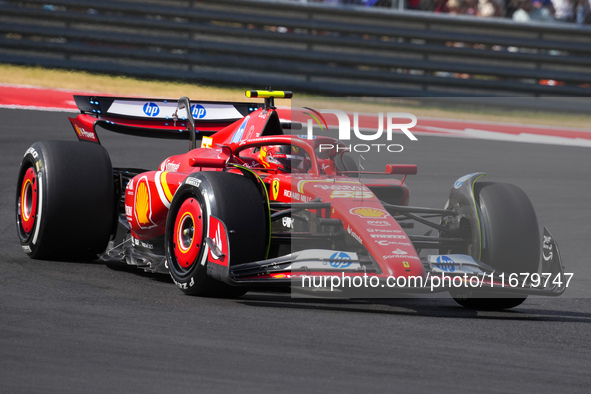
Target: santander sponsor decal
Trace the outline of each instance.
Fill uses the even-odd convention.
[[[420,260],[420,258],[416,256],[405,254],[392,254],[390,255],[386,255],[382,256],[382,259],[386,260],[391,259],[396,259],[400,258],[416,260]]]
[[[82,139],[89,140],[94,142],[98,142],[98,140],[95,133],[94,132],[90,132],[81,127],[77,125],[74,125],[75,130],[79,138]]]
[[[166,162],[165,170],[169,172],[176,172],[180,166],[180,163],[168,162],[167,164]]]

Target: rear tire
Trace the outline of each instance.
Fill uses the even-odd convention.
[[[480,256],[474,256],[497,270],[508,274],[525,272],[534,274],[538,271],[540,247],[540,237],[538,223],[534,208],[526,194],[516,186],[504,183],[478,182],[474,188],[475,198],[479,212],[481,233],[481,249]],[[527,297],[512,298],[494,298],[494,293],[472,292],[453,294],[455,301],[466,308],[486,310],[497,310],[511,308],[519,305],[524,302]],[[477,227],[472,231],[478,231]]]
[[[268,242],[268,211],[265,200],[254,183],[244,176],[223,172],[200,172],[190,176],[191,182],[183,184],[175,194],[168,214],[165,237],[165,250],[168,268],[173,280],[184,293],[191,295],[215,297],[237,297],[247,292],[247,287],[232,286],[208,276],[207,271],[206,239],[208,232],[209,217],[213,215],[219,219],[227,226],[230,251],[230,265],[261,260],[265,258]]]
[[[33,144],[27,151],[22,161],[19,173],[16,197],[16,210],[17,232],[23,250],[31,257],[37,259],[60,259],[91,260],[105,250],[114,226],[115,214],[115,202],[112,167],[109,155],[103,147],[97,144],[65,141],[46,141]]]

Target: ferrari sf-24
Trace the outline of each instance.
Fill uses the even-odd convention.
[[[328,136],[299,134],[294,112],[311,110],[276,108],[276,98],[291,98],[291,91],[247,91],[248,98],[262,98],[265,102],[229,102],[177,100],[92,96],[74,96],[80,115],[69,119],[79,141],[46,141],[34,143],[24,155],[18,176],[16,203],[17,234],[24,252],[34,259],[98,260],[134,265],[150,272],[169,274],[182,293],[203,296],[237,297],[254,288],[298,287],[304,293],[303,278],[312,279],[369,277],[380,294],[448,291],[460,305],[478,309],[503,309],[520,305],[528,295],[561,295],[567,283],[556,244],[546,227],[541,235],[534,208],[523,190],[510,184],[483,182],[479,172],[463,176],[452,185],[448,200],[443,208],[412,207],[405,178],[418,172],[415,165],[389,164],[379,173],[362,170],[342,141]],[[188,140],[191,148],[186,152],[164,159],[158,169],[114,168],[97,134],[97,128],[135,136]],[[402,278],[421,278],[420,283],[408,281],[406,286],[393,288],[390,281]],[[463,286],[431,286],[447,276]],[[414,234],[415,223],[432,228],[426,233]],[[344,288],[330,289],[348,294]],[[516,274],[520,280],[507,280]]]

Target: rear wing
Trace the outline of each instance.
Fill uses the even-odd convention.
[[[100,142],[96,133],[96,125],[110,131],[124,134],[147,137],[183,140],[191,140],[190,125],[185,117],[174,118],[179,101],[162,99],[95,96],[85,96],[75,95],[74,100],[82,114],[75,118],[69,118],[80,140],[95,142]],[[263,107],[263,103],[228,102],[214,101],[190,101],[190,107],[194,120],[196,134],[209,136],[258,109]]]

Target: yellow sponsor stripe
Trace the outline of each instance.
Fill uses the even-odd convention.
[[[166,178],[167,171],[163,171],[161,174],[160,179],[163,190],[166,197],[169,202],[172,202],[173,196],[169,188]]]

